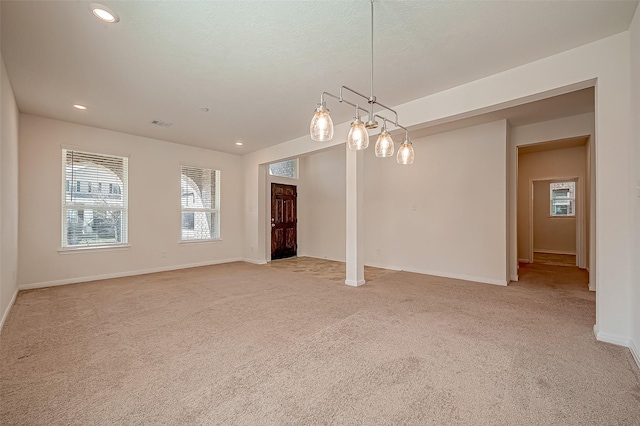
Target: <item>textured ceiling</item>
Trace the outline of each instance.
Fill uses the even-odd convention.
[[[233,153],[245,153],[307,134],[313,110],[322,90],[335,92],[343,84],[367,94],[369,90],[370,56],[370,1],[151,1],[101,2],[120,14],[120,23],[106,24],[93,17],[86,1],[1,1],[2,52],[20,111],[42,116]],[[393,106],[627,30],[638,1],[375,1],[374,92],[380,102]],[[335,123],[348,121],[353,112],[344,105],[331,107]],[[73,103],[87,104],[89,110],[81,112],[70,108]],[[152,119],[173,123],[171,127],[152,126]],[[243,147],[234,146],[236,141],[245,142]]]

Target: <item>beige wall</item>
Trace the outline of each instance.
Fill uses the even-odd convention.
[[[572,254],[576,254],[576,217],[550,217],[550,181],[536,181],[533,185],[533,249],[538,252]]]
[[[13,300],[16,296],[17,292],[18,254],[18,123],[19,117],[16,102],[1,55],[0,58],[0,330],[3,325]]]
[[[241,158],[237,156],[121,133],[22,114],[20,118],[20,175],[19,280],[21,288],[64,283],[237,260],[241,259],[241,215],[242,185]],[[61,146],[72,146],[80,150],[129,156],[129,248],[113,250],[79,250],[61,253],[61,191],[62,179]],[[221,241],[181,243],[180,212],[180,164],[211,168],[221,170]]]
[[[364,206],[365,264],[380,267],[468,279],[497,284],[506,284],[506,120],[415,139],[413,143],[420,162],[410,166],[397,165],[395,158],[376,158],[372,149],[366,149],[364,159]],[[345,169],[346,165],[345,146],[341,145],[300,159],[300,175],[305,189],[299,193],[299,220],[305,224],[304,237],[300,239],[301,255],[345,261]],[[372,135],[370,144],[376,142]]]
[[[298,196],[299,214],[299,255],[344,261],[346,248],[345,242],[346,220],[345,212],[346,206],[345,177],[346,160],[344,144],[330,149],[300,158],[300,179],[303,189]]]
[[[364,167],[365,179],[364,208],[365,220],[365,264],[497,284],[506,284],[508,274],[506,270],[507,246],[507,203],[507,125],[505,120],[425,137],[413,141],[417,161],[411,166],[399,166],[393,158],[382,159],[376,158],[372,149],[366,150]]]
[[[557,178],[569,178],[578,177],[578,187],[576,191],[577,204],[581,202],[582,190],[586,175],[586,145],[569,148],[518,155],[518,214],[517,221],[518,243],[518,259],[530,261],[529,256],[530,235],[529,222],[529,202],[531,195],[532,181]],[[554,218],[546,222],[552,224],[542,230],[539,236],[543,239],[539,242],[543,245],[549,244],[554,231],[563,233],[563,239],[552,245],[561,247],[568,246],[568,241],[571,237],[568,230],[569,226],[563,228],[560,221],[571,221],[571,219],[558,219]],[[573,238],[575,242],[575,220],[572,225],[574,230]],[[535,247],[535,249],[551,249],[551,247],[541,247]],[[548,191],[547,194],[547,216],[548,214]]]

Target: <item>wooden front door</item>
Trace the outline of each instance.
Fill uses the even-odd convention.
[[[278,259],[296,256],[297,252],[297,186],[272,183],[271,186],[271,259]]]

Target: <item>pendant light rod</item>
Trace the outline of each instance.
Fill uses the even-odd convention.
[[[337,96],[331,93],[327,92],[323,92],[321,95],[321,104],[324,105],[325,103],[324,97],[325,95],[333,98],[337,100],[342,103],[345,103],[351,106],[356,108],[361,111],[368,115],[369,111],[365,109],[360,107],[356,104],[349,101],[345,99],[341,96]]]
[[[408,133],[408,130],[403,126],[398,123],[398,114],[395,110],[380,103],[375,100],[375,99],[371,102],[367,96],[346,86],[341,86],[338,96],[326,91],[321,93],[320,105],[326,105],[325,96],[331,97],[342,103],[345,103],[367,114],[369,114],[370,120],[375,120],[376,117],[389,122],[393,123],[393,125],[404,130]],[[371,104],[376,104],[385,109],[393,113],[395,117],[395,121],[379,114],[374,114],[356,104],[351,102],[344,98],[343,92],[344,90],[348,91],[356,95],[361,97]]]
[[[340,98],[338,99],[343,99],[343,90],[346,90],[367,100],[371,105],[375,104],[391,112],[393,112],[396,118],[395,122],[397,123],[398,119],[398,115],[396,111],[380,103],[373,96],[373,99],[369,98],[363,94],[360,93],[346,86],[342,86],[340,89]],[[372,111],[371,116],[372,120],[374,116]]]
[[[370,4],[371,8],[371,68],[370,91],[370,96],[368,99],[368,103],[370,104],[370,108],[369,119],[366,124],[366,128],[377,128],[379,124],[375,121],[374,114],[374,104],[376,103],[376,99],[373,93],[374,69],[374,31],[374,0],[371,0]]]
[[[371,70],[370,93],[370,101],[374,100],[373,89],[374,67],[374,38],[373,40],[374,34],[374,0],[371,0]],[[373,108],[371,113],[373,114]],[[372,109],[373,107],[373,101],[372,104]]]
[[[374,117],[375,119],[376,117],[380,119],[384,122],[384,126],[386,127],[386,123],[389,122],[393,124],[396,127],[400,128],[404,130],[406,135],[408,135],[408,129],[405,127],[391,120],[386,117],[382,116],[378,114],[375,114]]]

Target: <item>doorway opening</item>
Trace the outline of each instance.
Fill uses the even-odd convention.
[[[530,263],[536,263],[551,264],[561,266],[584,266],[584,259],[582,243],[584,239],[582,233],[583,227],[583,211],[581,203],[583,196],[582,184],[578,177],[566,178],[559,179],[532,179],[531,184],[531,197],[529,201],[529,255]]]
[[[517,206],[517,243],[519,272],[529,271],[534,265],[558,267],[571,267],[583,270],[580,281],[586,276],[585,287],[592,289],[589,274],[592,258],[593,228],[592,224],[594,196],[592,177],[592,143],[590,135],[545,142],[517,147]]]

